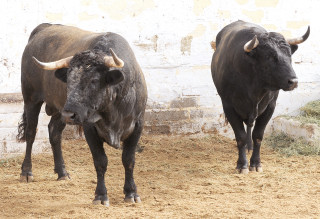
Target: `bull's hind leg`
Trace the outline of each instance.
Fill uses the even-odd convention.
[[[69,178],[69,174],[66,171],[63,156],[62,157],[61,142],[62,132],[64,129],[66,125],[61,119],[61,115],[60,113],[56,113],[56,114],[52,116],[50,122],[48,126],[49,136],[50,143],[52,148],[54,159],[55,168],[54,170],[58,175],[58,180],[62,180],[67,179]]]
[[[109,206],[109,202],[107,194],[107,190],[105,184],[105,173],[107,169],[108,160],[103,147],[103,142],[99,135],[98,134],[93,124],[84,124],[83,127],[86,140],[90,148],[92,155],[97,175],[97,184],[95,192],[95,199],[93,200],[93,204],[101,204],[107,206]]]
[[[36,130],[38,122],[38,119],[41,108],[43,102],[38,102],[40,103],[29,103],[24,105],[24,112],[26,116],[26,124],[25,129],[26,147],[26,151],[24,160],[22,164],[21,170],[22,170],[20,177],[20,181],[24,181],[29,182],[33,181],[32,168],[31,154],[32,152],[32,146],[34,142],[36,134]]]
[[[135,126],[135,128],[133,132],[123,143],[122,162],[125,169],[125,182],[124,186],[125,202],[134,203],[134,202],[138,203],[141,202],[139,195],[137,194],[137,190],[136,185],[134,181],[133,173],[135,164],[135,151],[143,129],[141,122],[137,122]]]
[[[274,103],[270,103],[268,107],[266,109],[256,120],[255,126],[252,135],[253,143],[254,143],[252,155],[250,159],[250,165],[249,170],[252,171],[262,172],[261,162],[260,157],[260,151],[261,143],[263,139],[264,132],[267,125],[273,114],[275,107],[275,100]]]

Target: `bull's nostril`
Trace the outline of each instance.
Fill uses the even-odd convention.
[[[298,79],[289,79],[288,82],[289,85],[297,84],[298,83]]]
[[[288,82],[289,88],[292,89],[296,88],[298,85],[298,79],[296,78],[292,79],[289,79]]]
[[[74,120],[76,117],[76,113],[71,112],[67,111],[62,111],[62,116],[66,118],[66,120]]]

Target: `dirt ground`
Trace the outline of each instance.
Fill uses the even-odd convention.
[[[262,147],[262,157],[263,173],[251,172],[247,175],[241,175],[236,173],[235,169],[237,157],[235,142],[215,135],[205,137],[189,136],[147,136],[143,137],[141,143],[144,147],[144,151],[136,155],[135,179],[142,202],[138,204],[128,204],[123,202],[124,196],[122,192],[124,180],[124,170],[121,163],[121,151],[105,146],[109,160],[108,171],[106,177],[110,207],[92,204],[96,182],[96,176],[90,152],[85,141],[77,140],[64,141],[63,146],[64,156],[68,171],[72,179],[67,181],[56,181],[56,176],[53,172],[53,159],[51,154],[33,155],[33,163],[34,183],[23,183],[19,182],[20,169],[22,157],[2,161],[0,167],[0,218],[173,218],[320,218],[320,156],[301,157],[284,157],[266,147]]]

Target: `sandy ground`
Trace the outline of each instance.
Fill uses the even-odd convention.
[[[67,181],[56,181],[56,176],[53,172],[53,159],[51,154],[33,155],[33,163],[34,183],[19,183],[19,176],[22,157],[2,161],[0,167],[0,218],[129,218],[320,218],[320,157],[284,157],[265,147],[262,148],[262,157],[263,173],[251,172],[247,175],[237,174],[235,170],[237,155],[237,150],[234,142],[219,136],[212,136],[203,137],[187,136],[182,137],[168,136],[143,137],[141,144],[145,147],[143,152],[136,155],[135,179],[142,202],[138,204],[128,204],[123,202],[124,196],[122,192],[124,180],[124,172],[121,162],[121,151],[105,146],[109,159],[109,163],[106,181],[110,203],[110,207],[91,204],[96,184],[96,176],[90,152],[85,141],[77,140],[64,141],[63,146],[64,155],[68,171],[72,179]]]

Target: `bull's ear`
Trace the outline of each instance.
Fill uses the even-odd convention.
[[[66,83],[67,81],[67,74],[68,68],[60,68],[62,69],[57,69],[55,72],[55,77],[62,81],[62,82]]]
[[[112,70],[107,72],[106,75],[106,80],[107,84],[112,85],[118,84],[119,83],[124,79],[124,75],[122,71],[115,69],[117,70]]]
[[[297,52],[298,46],[299,45],[290,45],[291,49],[291,54],[293,54],[296,50]]]

